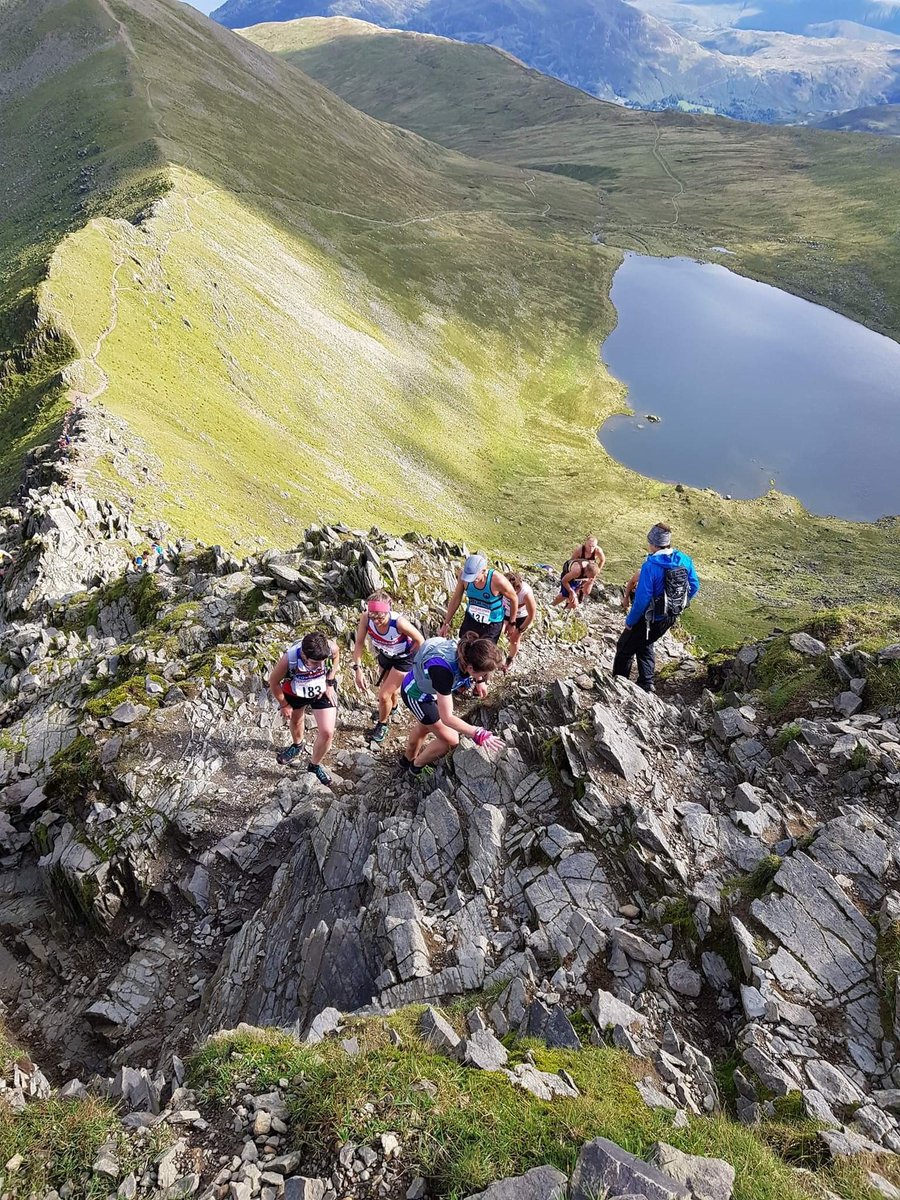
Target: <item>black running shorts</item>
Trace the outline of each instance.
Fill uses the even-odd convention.
[[[382,672],[386,673],[391,670],[395,670],[402,671],[405,676],[413,667],[413,658],[412,654],[400,656],[389,656],[380,651],[377,654],[377,663]]]
[[[416,697],[411,696],[405,687],[401,691],[401,696],[404,704],[420,724],[428,726],[438,724],[440,720],[436,696],[431,695],[424,695]]]
[[[499,642],[505,622],[502,620],[488,624],[483,624],[472,619],[467,612],[462,622],[459,633],[461,636],[469,632],[475,632],[480,638],[484,638],[495,643]]]

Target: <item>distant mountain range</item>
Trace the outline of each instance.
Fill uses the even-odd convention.
[[[533,67],[603,98],[650,108],[687,107],[746,119],[803,122],[838,111],[900,100],[900,43],[843,36],[811,37],[736,29],[733,23],[717,30],[703,29],[694,17],[694,34],[681,33],[657,15],[621,0],[311,0],[229,0],[212,15],[223,24],[233,27],[312,16],[350,16],[383,26],[441,35],[463,41],[493,43]],[[645,0],[645,4],[661,4],[683,9],[675,0]],[[706,6],[712,15],[721,6]]]
[[[819,128],[849,132],[863,132],[896,137],[900,137],[900,104],[888,104],[868,107],[852,110],[823,119],[817,123]]]

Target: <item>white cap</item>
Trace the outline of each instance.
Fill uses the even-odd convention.
[[[464,564],[461,576],[462,580],[467,583],[474,581],[483,571],[487,569],[488,563],[486,557],[482,555],[475,554],[469,556]]]

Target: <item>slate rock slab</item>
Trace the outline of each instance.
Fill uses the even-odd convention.
[[[694,1200],[731,1200],[735,1181],[735,1169],[723,1160],[686,1154],[665,1143],[658,1143],[654,1148],[653,1155],[654,1161],[668,1176],[689,1188]]]
[[[692,1200],[688,1189],[650,1164],[629,1153],[607,1139],[599,1138],[582,1146],[571,1183],[570,1200],[595,1200],[599,1196],[621,1197],[628,1194],[640,1195],[647,1200]]]
[[[560,1004],[549,1006],[540,1000],[534,1000],[529,1008],[527,1016],[526,1036],[542,1039],[549,1048],[577,1050],[581,1050],[581,1042],[564,1010]]]
[[[556,1169],[549,1166],[542,1166],[533,1169],[521,1176],[498,1181],[488,1187],[484,1192],[471,1196],[468,1200],[565,1200],[568,1182],[566,1176]]]
[[[421,1017],[419,1031],[424,1040],[437,1050],[450,1054],[455,1054],[462,1040],[443,1015],[434,1008],[428,1007]]]
[[[498,1071],[508,1062],[508,1053],[504,1045],[488,1030],[481,1030],[476,1032],[463,1042],[459,1050],[460,1059],[466,1065],[489,1071]]]

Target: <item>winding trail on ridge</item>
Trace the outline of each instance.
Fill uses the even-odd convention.
[[[674,210],[674,218],[670,227],[674,228],[678,226],[680,218],[679,200],[685,195],[685,186],[679,177],[673,172],[661,151],[660,147],[662,136],[662,129],[654,119],[654,126],[656,130],[656,137],[651,152],[668,178],[677,186],[678,191],[669,198]]]

